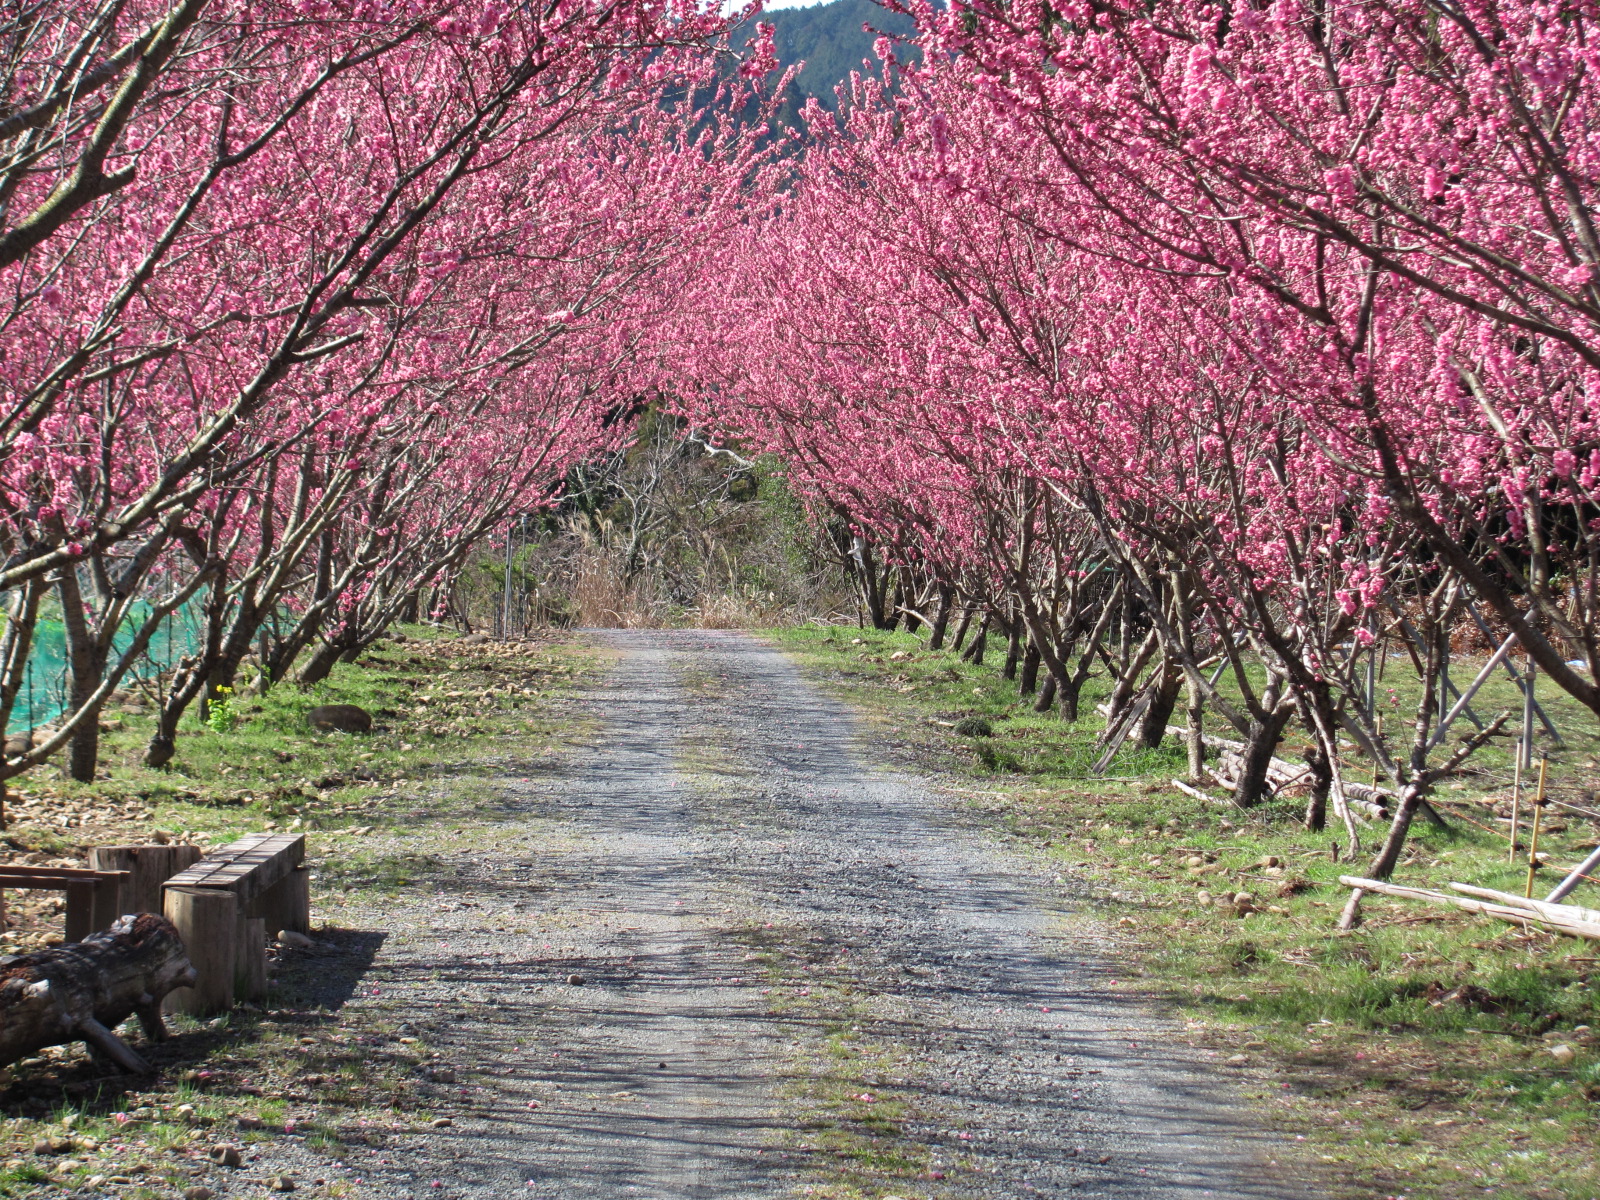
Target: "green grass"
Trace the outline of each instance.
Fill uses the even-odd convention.
[[[1302,800],[1291,797],[1248,811],[1204,806],[1169,786],[1186,769],[1180,746],[1121,753],[1101,780],[1089,776],[1103,722],[1093,711],[1107,691],[1103,678],[1089,681],[1076,724],[1036,713],[998,673],[1004,646],[978,669],[909,635],[815,627],[773,631],[769,636],[880,723],[876,744],[922,767],[942,770],[981,818],[1057,869],[1068,893],[1083,879],[1096,899],[1085,935],[1109,930],[1127,944],[1117,986],[1165,1001],[1183,1038],[1215,1057],[1264,1119],[1295,1138],[1326,1177],[1329,1196],[1449,1199],[1490,1195],[1546,1200],[1594,1200],[1600,1167],[1595,1138],[1600,1111],[1600,948],[1447,909],[1369,896],[1364,925],[1347,935],[1334,928],[1347,892],[1337,876],[1361,872],[1384,830],[1363,825],[1364,856],[1355,864],[1333,861],[1330,834],[1310,834],[1298,824]],[[1489,808],[1505,789],[1504,753],[1493,750],[1482,767],[1440,791],[1450,829],[1417,828],[1395,881],[1438,888],[1452,880],[1521,893],[1525,872],[1506,862],[1507,843]],[[1552,777],[1574,799],[1594,785],[1592,724],[1572,704],[1550,696],[1547,706],[1562,722],[1567,747],[1554,757]],[[1596,837],[1596,825],[1569,814],[1545,845],[1557,862],[1574,861]],[[962,737],[953,727],[967,716],[989,721],[994,737]],[[1390,663],[1384,682],[1406,697],[1398,664]],[[1574,1049],[1568,1064],[1550,1055],[1553,1044]],[[1231,900],[1249,892],[1248,914]]]

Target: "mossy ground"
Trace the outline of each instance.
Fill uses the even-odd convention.
[[[1365,867],[1333,860],[1330,836],[1300,827],[1301,800],[1290,796],[1247,812],[1206,806],[1170,786],[1185,768],[1180,746],[1120,754],[1103,779],[1088,776],[1102,722],[1092,707],[1105,693],[1090,681],[1078,723],[1035,713],[995,666],[974,667],[907,634],[811,627],[771,632],[810,672],[874,715],[885,747],[923,769],[936,768],[990,822],[1091,890],[1129,959],[1118,986],[1171,1006],[1180,1035],[1212,1056],[1262,1116],[1322,1162],[1339,1195],[1440,1200],[1485,1196],[1591,1200],[1599,1193],[1600,1043],[1600,947],[1446,909],[1369,896],[1363,926],[1343,935],[1334,926],[1348,892],[1336,879]],[[1525,868],[1507,862],[1508,843],[1492,806],[1505,795],[1507,752],[1496,749],[1439,794],[1450,828],[1418,827],[1395,881],[1434,888],[1453,880],[1521,893]],[[1593,784],[1593,733],[1572,704],[1550,697],[1567,745],[1552,756],[1552,792],[1582,804]],[[1566,811],[1544,843],[1556,863],[1574,862],[1597,835],[1594,822]],[[994,735],[963,737],[954,728],[966,716],[987,719]],[[1256,911],[1244,917],[1222,898],[1249,891]],[[1409,702],[1401,671],[1391,666],[1383,686]],[[1383,830],[1367,825],[1363,841],[1374,846]]]

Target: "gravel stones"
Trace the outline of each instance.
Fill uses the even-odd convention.
[[[1259,1171],[1256,1136],[1183,1045],[1160,1042],[1165,1026],[1107,987],[1093,922],[1051,909],[1049,881],[1027,860],[989,846],[958,798],[942,798],[926,781],[875,769],[852,716],[801,679],[786,659],[738,633],[657,630],[606,634],[620,661],[585,706],[601,732],[562,765],[530,746],[514,748],[490,797],[460,836],[373,833],[364,845],[374,855],[427,852],[434,864],[392,900],[347,899],[339,915],[345,929],[387,931],[349,1001],[428,1047],[407,1103],[453,1122],[409,1127],[358,1163],[363,1198],[391,1200],[434,1194],[498,1200],[612,1200],[621,1195],[778,1200],[822,1183],[872,1196],[906,1195],[906,1175],[873,1174],[872,1161],[908,1162],[944,1196],[990,1200],[1042,1195],[1289,1200],[1298,1194],[1285,1168]],[[316,1171],[314,1151],[288,1137],[251,1144],[263,1172]],[[825,1128],[845,1151],[822,1150],[812,1128]]]
[[[238,1168],[242,1166],[243,1160],[239,1148],[232,1145],[220,1144],[212,1147],[209,1153],[210,1160],[219,1166]]]

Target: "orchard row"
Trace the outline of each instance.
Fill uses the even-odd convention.
[[[1246,806],[1270,788],[1274,752],[1296,723],[1311,743],[1309,825],[1335,818],[1358,853],[1347,743],[1387,776],[1393,819],[1372,871],[1387,874],[1431,788],[1514,719],[1451,742],[1450,642],[1465,627],[1599,716],[1600,276],[1594,2],[1016,0],[907,5],[921,32],[849,81],[838,117],[813,102],[802,129],[767,135],[758,88],[777,66],[764,28],[729,70],[728,22],[683,0],[557,0],[543,5],[351,0],[39,0],[4,29],[0,257],[6,285],[0,387],[0,584],[11,606],[0,655],[0,717],[15,705],[39,614],[59,612],[67,630],[73,698],[54,735],[0,769],[13,776],[66,747],[73,774],[93,772],[96,715],[171,610],[198,601],[209,617],[203,646],[175,673],[149,757],[162,761],[184,708],[227,685],[273,615],[294,615],[264,656],[268,677],[315,679],[451,579],[487,532],[554,499],[566,472],[624,439],[642,397],[783,458],[817,513],[847,526],[868,606],[880,622],[982,608],[1069,717],[1092,670],[1116,677],[1107,720],[1156,739],[1183,692],[1196,771],[1204,717],[1242,741],[1231,785]],[[1398,651],[1416,668],[1417,700],[1402,716],[1376,700],[1373,667]]]
[[[179,607],[204,612],[201,641],[168,681],[147,761],[167,762],[185,709],[225,693],[247,654],[258,653],[267,679],[317,680],[404,613],[445,593],[476,541],[550,502],[568,471],[626,438],[637,398],[653,384],[638,351],[669,305],[685,258],[732,209],[707,203],[738,180],[748,154],[728,121],[689,110],[682,96],[716,96],[720,15],[651,0],[564,0],[535,4],[294,0],[39,0],[5,18],[0,145],[0,313],[0,583],[9,604],[0,657],[0,721],[16,709],[41,619],[62,621],[71,682],[68,709],[31,750],[4,761],[2,780],[63,751],[75,778],[94,777],[99,712]]]
[[[1448,674],[1451,640],[1466,631],[1599,714],[1600,246],[1595,224],[1600,188],[1600,14],[1591,2],[1502,0],[1150,0],[972,0],[947,7],[910,3],[922,31],[914,48],[879,41],[881,66],[852,80],[839,118],[813,103],[757,233],[722,245],[695,301],[680,310],[681,375],[699,382],[700,414],[787,458],[816,505],[850,522],[866,607],[877,621],[943,621],[953,594],[985,608],[1069,717],[1091,669],[1114,678],[1107,733],[1157,740],[1184,690],[1195,752],[1206,716],[1245,748],[1232,762],[1235,801],[1258,804],[1270,782],[1273,752],[1294,724],[1310,743],[1310,827],[1335,816],[1358,854],[1355,774],[1377,767],[1394,800],[1372,874],[1387,876],[1430,789],[1491,738],[1519,728],[1518,707],[1459,742],[1443,728],[1462,708]],[[1374,693],[1373,669],[1400,654],[1417,675],[1402,712]]]

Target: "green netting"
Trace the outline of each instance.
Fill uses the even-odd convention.
[[[6,732],[29,730],[48,723],[66,711],[70,684],[63,625],[59,619],[43,618],[37,623],[23,684],[12,710]],[[202,604],[192,602],[165,618],[143,655],[124,678],[123,687],[134,679],[152,677],[173,667],[182,658],[194,652],[203,642],[204,617]],[[135,603],[115,633],[109,662],[116,663],[151,613],[149,604]]]

